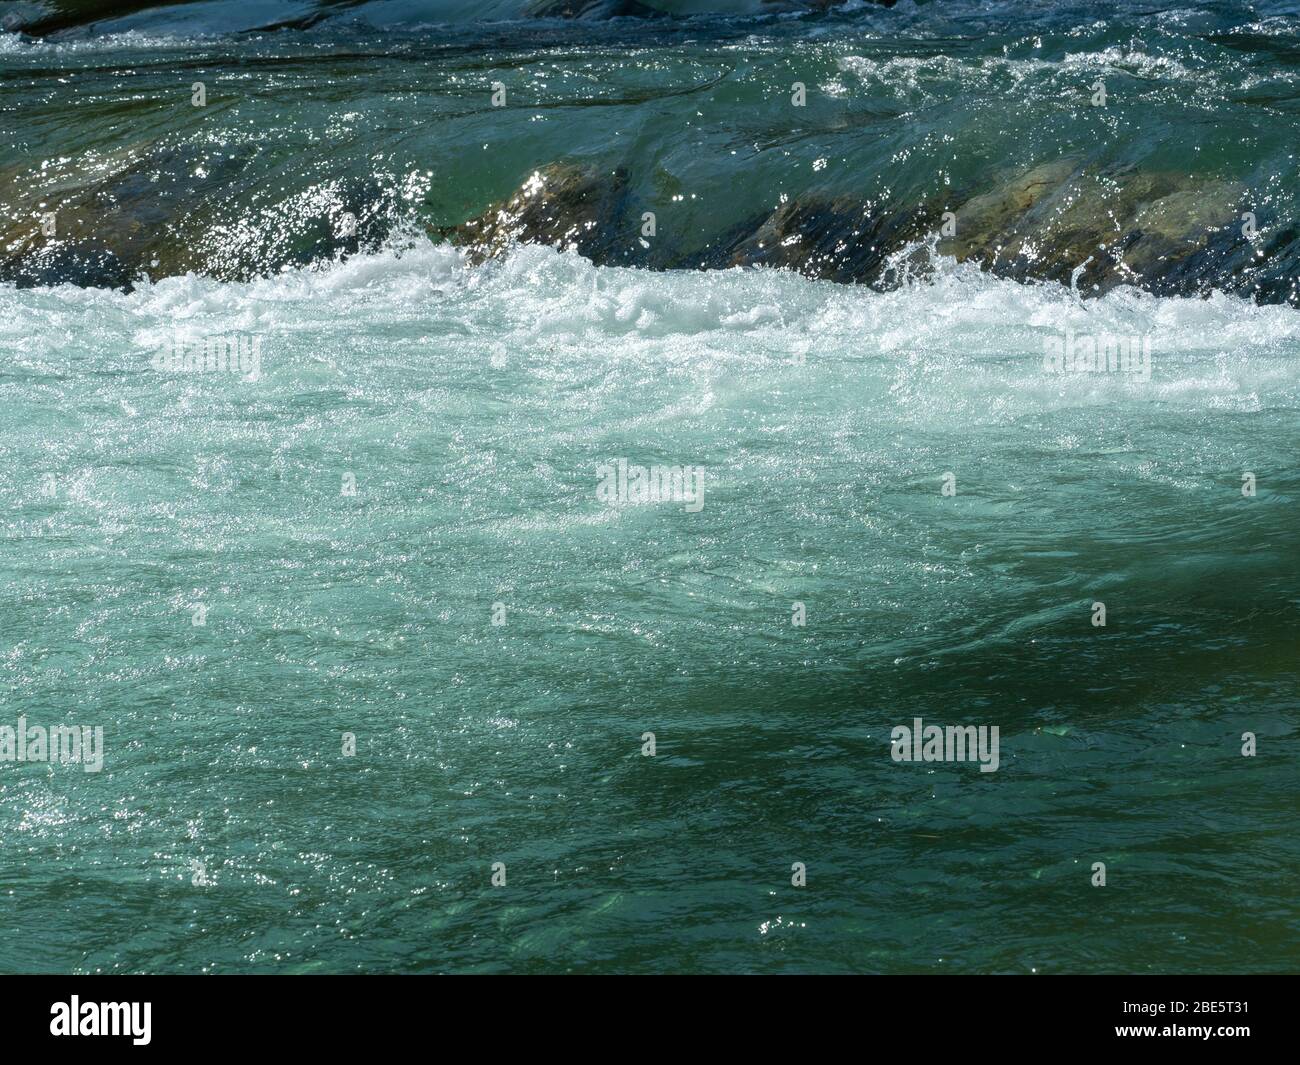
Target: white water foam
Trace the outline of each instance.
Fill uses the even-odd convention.
[[[764,269],[659,272],[594,265],[576,254],[539,247],[520,247],[504,260],[470,267],[456,249],[423,241],[411,247],[358,256],[323,268],[294,270],[244,283],[224,283],[192,275],[144,283],[131,294],[66,286],[25,290],[0,286],[0,341],[18,366],[49,371],[75,357],[135,365],[171,332],[264,335],[270,378],[287,385],[301,369],[323,361],[341,370],[368,351],[384,351],[387,358],[447,353],[467,370],[479,365],[488,374],[494,358],[541,380],[588,381],[601,375],[682,376],[699,395],[736,378],[795,383],[803,373],[847,380],[876,394],[885,390],[907,419],[1008,419],[1030,411],[1101,403],[1246,410],[1296,403],[1300,384],[1300,314],[1286,306],[1262,306],[1221,294],[1207,299],[1158,297],[1125,287],[1086,301],[1056,284],[1025,284],[992,277],[971,266],[939,259],[934,276],[885,293]],[[1123,374],[1052,375],[1043,369],[1044,340],[1066,332],[1151,339],[1152,371],[1149,382]]]

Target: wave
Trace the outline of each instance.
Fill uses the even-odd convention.
[[[818,281],[781,270],[657,271],[596,265],[576,252],[519,245],[498,259],[476,264],[459,247],[422,238],[340,260],[240,282],[223,282],[193,274],[142,282],[130,292],[60,286],[23,290],[0,285],[0,335],[24,354],[13,369],[37,367],[51,356],[42,337],[59,347],[54,332],[106,353],[146,354],[178,330],[215,335],[242,331],[289,337],[314,330],[345,334],[362,317],[403,331],[417,323],[486,350],[503,345],[513,358],[543,359],[571,344],[615,361],[636,360],[634,345],[644,343],[671,357],[674,343],[690,343],[690,358],[777,366],[801,355],[819,361],[888,363],[898,371],[901,389],[909,375],[924,373],[934,405],[959,404],[961,417],[1007,417],[1007,409],[980,408],[983,399],[1015,389],[1031,391],[1035,404],[1075,406],[1099,399],[1184,402],[1208,409],[1251,409],[1295,403],[1300,383],[1294,371],[1300,346],[1300,318],[1290,308],[1263,305],[1218,292],[1206,298],[1156,296],[1126,285],[1087,301],[1062,285],[1012,282],[946,256],[935,256],[926,274],[885,292]],[[1150,383],[1104,373],[1070,379],[1043,375],[1044,338],[1065,334],[1152,337],[1157,366]]]

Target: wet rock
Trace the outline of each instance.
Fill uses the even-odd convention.
[[[525,10],[530,17],[539,18],[584,19],[606,19],[623,17],[646,18],[664,17],[665,12],[634,0],[534,0]]]
[[[1059,160],[1034,167],[987,192],[976,195],[957,208],[957,234],[940,242],[939,251],[962,261],[974,261],[992,273],[1017,280],[1049,280],[1075,285],[1084,294],[1101,294],[1120,284],[1137,284],[1156,292],[1188,294],[1213,288],[1239,288],[1236,265],[1246,265],[1248,241],[1236,239],[1230,227],[1244,195],[1243,187],[1219,181],[1199,181],[1182,174],[1092,170],[1072,160]]]
[[[623,17],[646,18],[672,18],[672,13],[656,6],[654,0],[642,3],[637,0],[534,0],[525,9],[527,16],[541,18],[587,19],[606,19]],[[761,0],[763,11],[780,14],[813,11],[823,11],[843,5],[848,0]],[[870,0],[879,6],[892,7],[897,0]]]
[[[567,165],[553,165],[533,173],[511,198],[462,225],[440,229],[438,235],[466,247],[473,262],[499,255],[516,243],[533,243],[574,250],[595,262],[650,266],[647,243],[639,239],[641,222],[637,203],[632,200],[625,169],[603,170]]]
[[[908,242],[925,236],[928,210],[878,209],[849,199],[790,201],[683,247],[661,233],[649,242],[640,236],[647,203],[630,191],[627,172],[621,168],[608,171],[563,164],[546,167],[532,174],[513,197],[461,225],[438,230],[436,235],[464,246],[473,262],[500,255],[517,243],[535,243],[575,251],[597,263],[664,269],[712,269],[758,265],[798,271],[809,277],[845,282],[874,280],[885,273],[889,255]]]
[[[1006,245],[1023,237],[1022,229],[1029,215],[1045,199],[1057,193],[1076,171],[1076,164],[1066,160],[1058,160],[1035,167],[966,200],[956,212],[956,231],[951,238],[941,240],[937,248],[941,254],[950,255],[962,262],[972,258],[991,266]]]
[[[47,0],[43,3],[14,3],[0,19],[0,27],[6,30],[34,35],[43,35],[94,22],[95,20],[129,13],[152,6],[148,0],[138,2],[107,0]]]
[[[1245,235],[1239,221],[1248,194],[1241,185],[1172,173],[1096,169],[1070,158],[988,178],[948,202],[871,202],[850,197],[798,196],[750,215],[647,237],[642,228],[664,190],[637,191],[626,168],[557,163],[530,174],[515,194],[463,224],[437,229],[433,235],[462,245],[473,262],[500,255],[515,243],[538,243],[575,251],[597,263],[659,269],[712,269],[751,265],[792,270],[813,278],[887,288],[934,268],[930,249],[1009,279],[1056,281],[1093,296],[1127,283],[1161,294],[1192,295],[1221,290],[1272,302],[1298,302],[1295,264],[1300,253],[1300,231],[1261,217],[1257,234]],[[113,153],[88,155],[52,172],[13,168],[0,174],[0,280],[24,285],[75,284],[126,288],[145,275],[154,279],[192,271],[224,280],[239,280],[378,247],[400,215],[392,191],[366,179],[303,183],[290,195],[267,195],[243,182],[247,159],[184,147],[137,145]],[[46,212],[55,212],[56,233],[41,232]],[[955,220],[955,232],[944,233],[944,219]]]
[[[370,182],[342,183],[326,197],[309,188],[298,197],[253,208],[231,193],[240,186],[249,158],[239,153],[217,154],[192,146],[136,145],[111,152],[86,154],[53,171],[13,168],[0,174],[0,280],[23,287],[64,283],[98,287],[129,288],[143,277],[159,278],[193,271],[223,280],[242,280],[289,265],[304,265],[378,244],[388,232],[387,200],[392,198]],[[340,219],[350,213],[355,224],[340,226]],[[51,214],[54,232],[47,232]]]
[[[38,180],[21,168],[0,175],[0,203],[5,203],[5,217],[0,223],[0,280],[24,285],[72,284],[123,287],[167,252],[163,234],[176,205],[169,202],[167,181],[150,181],[151,160],[135,146],[85,159],[85,166],[71,167]],[[183,272],[182,263],[170,263],[172,271]],[[177,169],[185,165],[179,158],[171,159]]]
[[[742,227],[744,231],[721,243],[720,251],[693,265],[709,267],[762,266],[791,270],[819,280],[888,284],[891,259],[910,243],[924,239],[931,212],[924,208],[877,207],[844,198],[788,201],[766,216]]]
[[[1300,251],[1300,233],[1287,229],[1251,243],[1236,224],[1246,192],[1240,185],[1167,173],[1093,169],[1075,159],[1049,161],[1017,173],[1000,175],[952,206],[933,202],[876,204],[847,198],[799,197],[695,239],[694,250],[682,250],[661,238],[651,246],[634,238],[645,203],[631,195],[626,172],[557,165],[536,172],[510,200],[442,234],[468,247],[474,259],[498,255],[516,241],[570,248],[597,262],[664,268],[720,268],[757,265],[791,270],[819,279],[889,288],[928,268],[927,245],[935,241],[938,252],[1010,279],[1054,281],[1076,287],[1082,295],[1099,295],[1121,284],[1135,284],[1161,294],[1195,295],[1217,289],[1270,300],[1294,299],[1294,272],[1272,269],[1277,254],[1293,260]],[[955,216],[955,232],[941,237],[945,210]]]

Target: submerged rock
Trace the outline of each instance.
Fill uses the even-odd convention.
[[[165,160],[135,146],[84,158],[82,166],[64,168],[36,183],[25,169],[17,168],[0,174],[0,202],[5,204],[5,217],[0,223],[0,279],[26,285],[66,283],[125,288],[144,268],[168,258],[168,272],[184,272],[184,266],[161,238],[178,205],[173,202],[175,188],[163,177],[151,181],[151,174],[170,170],[175,176],[187,163],[180,152]]]
[[[535,243],[571,250],[597,262],[647,266],[644,242],[638,240],[640,221],[629,193],[627,171],[618,168],[609,172],[559,163],[533,173],[512,197],[462,225],[440,229],[437,234],[466,247],[472,260],[479,261],[503,253],[516,243]]]
[[[994,274],[1019,280],[1052,280],[1076,286],[1083,293],[1101,294],[1123,283],[1140,285],[1158,293],[1179,294],[1240,287],[1233,268],[1234,257],[1245,261],[1250,242],[1231,227],[1245,196],[1244,187],[1220,181],[1198,181],[1183,174],[1095,171],[1067,159],[1031,168],[956,208],[955,235],[938,243],[938,250],[961,261],[974,261]]]
[[[236,201],[230,190],[240,188],[249,157],[239,151],[221,154],[191,146],[175,148],[154,144],[137,144],[110,152],[91,153],[34,174],[27,166],[0,172],[0,280],[23,287],[69,283],[77,285],[128,289],[143,277],[157,278],[195,272],[223,280],[243,280],[287,266],[304,265],[377,244],[389,231],[391,194],[365,182],[343,183],[327,190],[309,186],[296,196],[254,207]]]
[[[530,17],[571,19],[594,18],[608,19],[621,17],[650,18],[663,17],[664,12],[637,0],[534,0],[524,9]]]
[[[0,28],[40,37],[84,29],[109,20],[157,9],[176,8],[176,0],[28,0],[9,5],[10,9],[0,20]],[[565,19],[670,18],[675,14],[669,6],[658,6],[656,0],[520,0],[516,17]],[[316,0],[315,4],[291,5],[291,13],[279,18],[274,17],[279,9],[270,7],[271,20],[263,24],[253,21],[261,29],[305,29],[336,16],[346,17],[360,4],[360,0]],[[759,0],[760,10],[778,13],[823,10],[840,6],[848,0]],[[892,6],[897,0],[870,0],[880,6]]]
[[[1288,228],[1254,240],[1239,226],[1247,191],[1238,184],[1164,172],[1100,171],[1066,158],[998,177],[954,204],[857,201],[851,198],[798,197],[697,239],[693,245],[661,235],[652,241],[636,240],[639,224],[655,206],[632,192],[627,173],[559,164],[534,172],[514,196],[461,225],[440,230],[438,234],[466,247],[474,260],[498,255],[516,243],[538,243],[572,249],[596,262],[663,269],[762,266],[792,270],[814,278],[890,288],[930,266],[926,247],[1008,279],[1053,281],[1074,286],[1083,295],[1099,295],[1121,284],[1133,284],[1159,294],[1194,295],[1221,289],[1271,302],[1297,301],[1292,275],[1278,259],[1293,261],[1300,248],[1300,233]]]
[[[499,255],[518,243],[536,243],[573,250],[596,263],[657,269],[714,269],[759,266],[796,271],[811,278],[889,288],[933,268],[932,251],[1010,279],[1060,282],[1092,296],[1129,283],[1163,295],[1196,295],[1220,289],[1268,302],[1300,302],[1296,286],[1300,231],[1259,221],[1249,235],[1241,224],[1248,192],[1238,184],[1165,172],[1100,170],[1074,159],[1058,159],[975,183],[949,202],[899,198],[877,201],[846,196],[806,195],[748,214],[695,215],[691,224],[668,224],[672,184],[637,185],[627,168],[557,163],[531,173],[513,195],[459,225],[436,227],[433,235],[464,247],[473,262]],[[56,284],[128,288],[138,280],[193,272],[235,281],[328,260],[380,245],[402,215],[395,190],[368,180],[305,182],[296,192],[267,194],[246,181],[247,157],[234,153],[140,143],[109,153],[91,153],[38,173],[19,166],[0,173],[0,280],[24,286]]]
[[[881,207],[844,198],[828,199],[789,200],[722,247],[719,252],[692,266],[763,266],[792,270],[813,278],[845,283],[858,281],[875,282],[883,279],[893,264],[891,259],[913,242],[924,240],[930,213],[926,208]]]

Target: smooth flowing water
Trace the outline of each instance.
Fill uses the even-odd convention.
[[[81,245],[17,265],[0,289],[0,725],[103,727],[103,766],[0,760],[0,971],[75,972],[1221,972],[1294,970],[1300,962],[1297,880],[1300,312],[1285,302],[1297,184],[1300,10],[1295,4],[1115,5],[952,3],[775,14],[741,10],[690,18],[527,20],[517,8],[393,3],[188,4],[0,39],[0,216],[13,242],[48,211]],[[657,212],[657,241],[694,254],[754,213],[803,197],[917,204],[1061,158],[1082,159],[1120,198],[1145,176],[1178,174],[1189,214],[1213,197],[1257,215],[1270,301],[1010,280],[922,246],[881,285],[840,284],[774,269],[648,270],[531,244],[479,263],[444,238],[557,160],[625,171],[629,192]],[[999,726],[1000,764],[894,761],[890,731],[913,722]],[[620,460],[702,468],[696,500],[611,504],[598,493],[600,467]],[[1136,338],[1146,369],[1050,373],[1051,337]],[[243,355],[235,369],[187,373],[156,353],[218,337]]]

